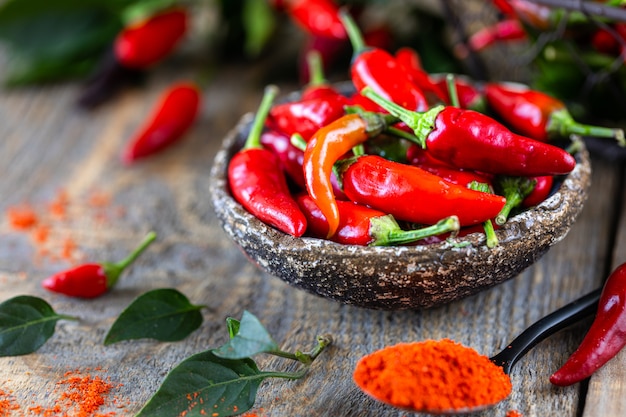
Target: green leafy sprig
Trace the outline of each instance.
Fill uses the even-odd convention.
[[[250,409],[254,404],[258,388],[266,378],[298,379],[305,376],[312,363],[331,342],[331,337],[326,335],[317,337],[317,345],[309,352],[297,351],[293,353],[281,350],[264,327],[254,315],[245,310],[240,321],[232,318],[226,319],[230,340],[221,347],[198,353],[184,360],[169,373],[158,390],[135,417],[184,415],[188,417],[209,415],[230,416],[242,413]],[[293,372],[264,371],[259,369],[255,361],[250,357],[261,353],[265,353],[296,361],[301,365],[299,369]]]

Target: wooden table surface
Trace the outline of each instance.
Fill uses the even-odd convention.
[[[107,404],[100,411],[113,411],[119,416],[132,416],[152,396],[169,370],[188,356],[226,342],[225,317],[240,317],[245,309],[255,314],[286,350],[309,349],[319,333],[332,333],[335,343],[317,359],[308,375],[300,381],[270,380],[261,385],[253,411],[262,416],[406,416],[405,412],[380,404],[359,391],[350,376],[359,357],[391,344],[428,339],[451,338],[487,355],[495,354],[532,322],[599,286],[611,270],[626,259],[626,215],[624,211],[624,162],[593,155],[593,183],[586,206],[569,234],[534,265],[508,282],[456,303],[424,311],[374,311],[343,305],[305,293],[255,268],[222,232],[210,203],[208,174],[222,139],[243,113],[257,108],[265,81],[243,66],[221,67],[205,90],[200,120],[184,141],[160,155],[128,168],[119,162],[120,149],[145,116],[160,91],[173,78],[168,71],[149,78],[145,88],[130,89],[91,113],[77,110],[73,104],[80,87],[75,84],[5,91],[0,96],[0,207],[4,212],[28,204],[40,215],[40,224],[48,228],[47,240],[36,239],[36,230],[15,230],[4,215],[0,223],[0,301],[25,293],[46,299],[58,313],[79,316],[80,321],[60,321],[53,337],[35,353],[23,356],[0,358],[0,390],[11,395],[21,408],[14,415],[35,415],[27,409],[36,404],[50,405],[56,384],[69,369],[90,370],[115,383],[116,404]],[[512,408],[527,416],[626,416],[626,352],[618,356],[588,382],[561,389],[550,385],[548,378],[576,347],[590,321],[585,321],[540,343],[515,366],[511,376],[514,388],[510,397],[496,408],[477,415],[502,417]],[[202,327],[180,343],[164,343],[142,340],[103,346],[102,340],[113,321],[134,298],[150,289],[173,287],[186,294],[193,303],[206,305]],[[46,292],[39,283],[47,276],[86,260],[119,260],[150,230],[157,231],[158,239],[108,294],[95,300],[77,300]],[[284,369],[284,360],[258,357],[260,367]],[[64,196],[65,217],[50,206]]]

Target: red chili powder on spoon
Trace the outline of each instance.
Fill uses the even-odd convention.
[[[494,404],[507,397],[511,391],[512,385],[509,376],[504,373],[502,368],[492,363],[488,357],[449,339],[442,339],[411,343],[402,343],[379,350],[360,359],[353,374],[354,381],[363,391],[380,401],[403,409],[439,411],[450,410],[460,410]]]

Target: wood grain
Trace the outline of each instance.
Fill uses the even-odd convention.
[[[81,317],[78,322],[61,321],[54,336],[35,354],[0,359],[0,390],[11,391],[24,410],[32,404],[50,404],[53,387],[68,369],[98,368],[117,385],[115,393],[124,407],[108,407],[119,416],[134,415],[153,394],[169,370],[189,355],[222,344],[228,338],[224,323],[227,316],[240,317],[244,309],[256,314],[285,349],[310,349],[317,334],[332,333],[335,343],[316,361],[307,377],[298,381],[272,380],[262,384],[254,410],[263,416],[402,416],[405,412],[380,404],[360,392],[350,379],[354,365],[361,356],[391,344],[427,339],[452,338],[487,355],[495,354],[526,327],[548,313],[600,285],[611,257],[624,257],[626,228],[622,219],[615,250],[611,245],[617,215],[616,193],[623,197],[620,166],[594,159],[593,186],[587,205],[569,234],[534,265],[512,280],[470,298],[431,310],[392,312],[374,311],[343,305],[299,291],[255,268],[221,230],[211,208],[206,178],[222,138],[244,112],[255,109],[263,91],[256,72],[237,67],[222,69],[206,89],[201,121],[181,144],[136,166],[126,167],[119,163],[119,151],[169,79],[167,75],[151,79],[147,89],[129,90],[93,113],[81,113],[72,106],[78,87],[71,85],[15,91],[0,95],[0,162],[4,168],[0,182],[1,210],[27,202],[50,215],[44,208],[64,189],[70,202],[67,219],[51,219],[51,251],[67,237],[76,240],[78,256],[71,262],[39,253],[30,233],[12,229],[5,218],[0,225],[0,300],[20,294],[32,294],[48,300],[57,312]],[[528,417],[554,415],[575,417],[580,414],[581,386],[553,388],[547,379],[581,340],[585,327],[583,322],[542,342],[517,364],[511,376],[514,386],[512,396],[496,408],[478,415],[486,417],[502,416],[512,408]],[[160,343],[142,340],[102,346],[105,333],[123,308],[146,290],[175,286],[195,303],[207,304],[202,327],[181,343]],[[40,286],[41,279],[81,259],[118,260],[150,230],[156,230],[159,239],[122,278],[118,286],[104,297],[89,301],[74,300],[45,292]],[[606,368],[611,375],[593,379],[589,390],[605,393],[623,379],[623,370]],[[260,367],[285,370],[292,366],[284,360],[259,356]],[[110,197],[106,205],[98,208],[87,203],[94,192]],[[622,415],[626,406],[612,394],[597,401],[604,404],[613,402]]]

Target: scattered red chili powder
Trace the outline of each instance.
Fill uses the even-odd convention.
[[[16,401],[11,393],[0,389],[0,417],[9,417],[13,411],[18,411],[20,408]]]
[[[9,223],[14,229],[19,230],[25,230],[30,229],[36,225],[38,221],[38,217],[33,207],[27,204],[22,204],[22,205],[9,208],[6,212]]]
[[[494,404],[508,396],[512,388],[510,379],[501,368],[492,363],[489,358],[471,349],[449,339],[442,339],[411,343],[403,343],[385,348],[360,359],[353,374],[354,381],[364,392],[385,403],[402,408],[416,410],[457,410]]]
[[[522,413],[516,410],[509,410],[506,415],[506,417],[523,417]]]

